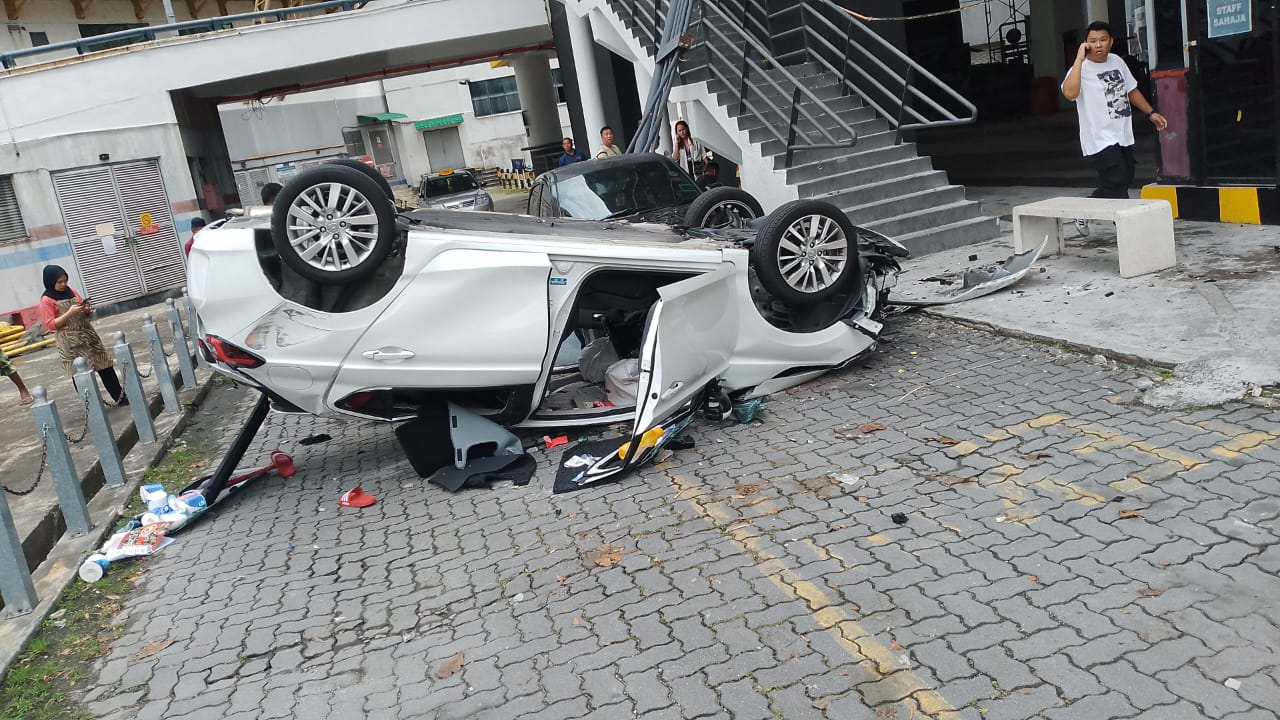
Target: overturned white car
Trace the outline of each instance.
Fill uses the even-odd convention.
[[[693,416],[709,389],[736,402],[791,387],[847,363],[875,346],[882,309],[906,251],[887,237],[853,225],[835,206],[815,201],[791,201],[747,228],[703,229],[425,209],[397,215],[384,182],[354,166],[326,165],[298,175],[281,190],[271,218],[244,216],[200,233],[189,258],[189,292],[197,311],[201,349],[218,370],[264,391],[278,410],[391,422],[411,420],[442,405],[510,427],[560,427],[628,421],[634,441],[578,474],[581,486],[607,479],[651,458]]]

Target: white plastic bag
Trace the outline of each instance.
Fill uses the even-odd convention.
[[[618,361],[618,356],[610,338],[606,336],[596,339],[584,347],[578,361],[579,369],[583,379],[591,383],[600,383],[604,381],[607,369],[614,363]]]
[[[640,372],[640,361],[636,359],[624,359],[616,362],[609,366],[604,380],[606,392],[609,400],[614,406],[627,407],[636,405]]]

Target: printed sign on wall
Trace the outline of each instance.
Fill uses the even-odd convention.
[[[1252,32],[1252,15],[1251,0],[1206,0],[1209,38],[1217,38],[1240,34],[1246,34]]]

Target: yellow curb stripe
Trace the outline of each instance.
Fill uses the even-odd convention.
[[[815,584],[801,578],[781,559],[771,554],[762,538],[732,526],[739,520],[721,504],[704,503],[697,498],[703,488],[691,483],[682,476],[668,472],[667,476],[678,489],[678,498],[693,506],[699,514],[713,523],[721,533],[735,541],[757,561],[757,568],[771,584],[792,597],[806,602],[811,610],[810,615],[832,641],[844,650],[853,661],[881,677],[878,681],[901,688],[903,697],[913,697],[926,716],[955,711],[955,707],[935,691],[914,689],[923,682],[901,664],[902,652],[896,652],[873,638],[872,634],[857,624],[852,614]]]

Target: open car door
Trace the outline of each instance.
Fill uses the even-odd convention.
[[[631,436],[606,447],[606,454],[575,473],[559,472],[554,492],[565,492],[620,479],[627,471],[651,460],[663,446],[676,438],[690,422],[704,390],[727,369],[739,334],[735,283],[742,281],[734,264],[726,263],[716,270],[659,288],[659,300],[650,311],[641,352],[636,413]]]

